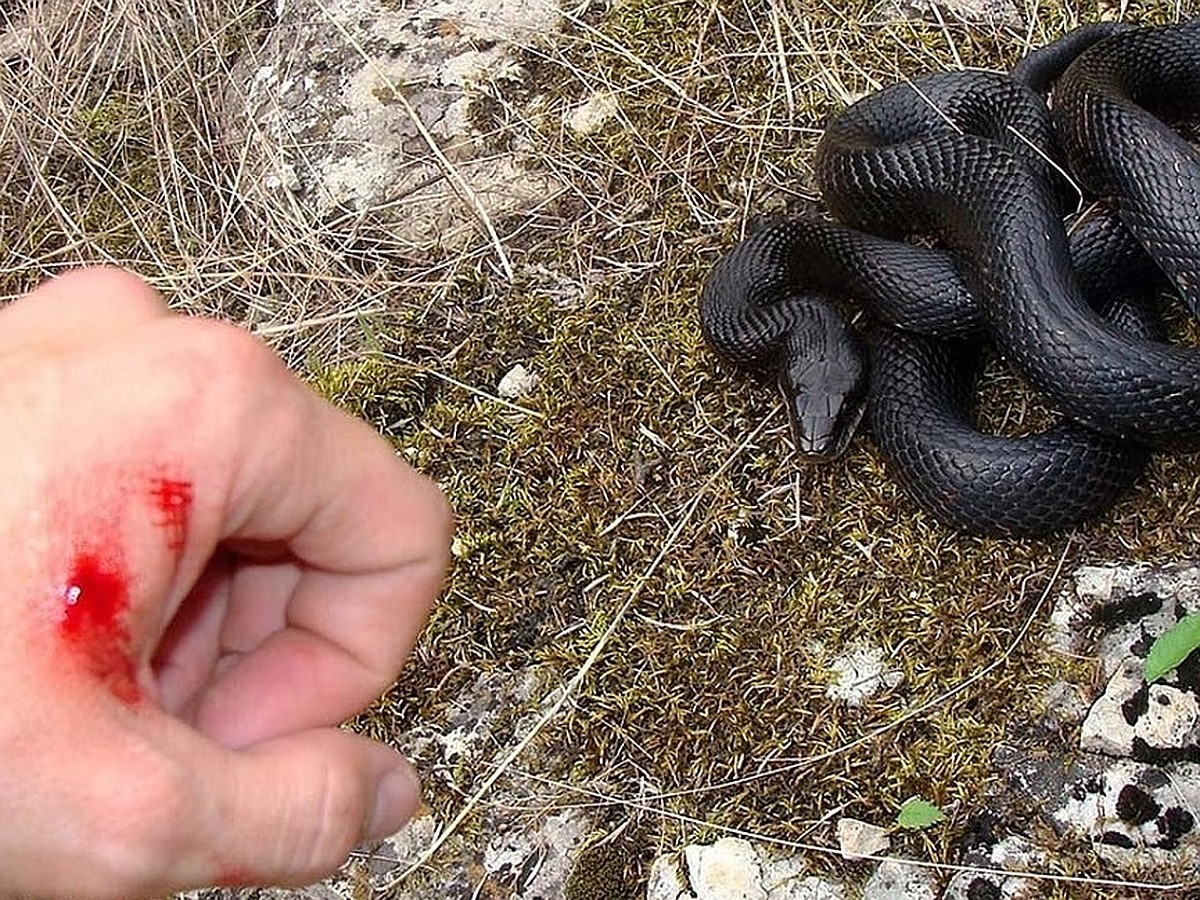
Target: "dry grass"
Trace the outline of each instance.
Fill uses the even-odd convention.
[[[359,234],[353,221],[323,222],[260,187],[245,165],[258,134],[221,135],[213,124],[245,87],[244,63],[253,60],[268,10],[219,1],[63,0],[30,4],[19,20],[33,49],[0,71],[2,293],[11,297],[41,277],[82,261],[113,261],[142,271],[185,311],[232,317],[263,334],[328,395],[372,421],[446,488],[461,521],[450,588],[403,680],[359,727],[385,738],[446,714],[448,702],[480,673],[539,665],[572,691],[528,740],[572,762],[551,773],[565,803],[599,803],[635,857],[732,828],[784,843],[827,844],[831,818],[844,814],[887,822],[903,799],[918,792],[951,811],[949,826],[899,840],[896,850],[941,862],[989,780],[991,747],[1025,722],[1040,688],[1081,663],[1044,658],[1033,642],[1057,566],[1108,560],[1168,561],[1196,557],[1199,478],[1189,458],[1161,458],[1144,484],[1098,525],[1046,542],[993,542],[950,533],[913,508],[888,478],[869,440],[860,437],[844,459],[826,468],[803,467],[792,454],[775,396],[714,365],[694,322],[695,296],[707,269],[755,215],[797,208],[812,200],[807,162],[824,118],[860,93],[929,67],[1004,65],[1072,23],[1115,15],[1146,22],[1188,16],[1193,6],[1146,2],[1116,8],[1028,1],[1022,33],[965,25],[946,12],[905,19],[865,0],[695,3],[625,0],[575,11],[554,48],[528,48],[525,92],[497,88],[479,110],[479,126],[495,146],[520,146],[569,188],[554,207],[497,227],[472,245],[416,262],[409,248]],[[857,709],[825,697],[830,657],[857,640],[883,647],[905,680]],[[597,91],[612,94],[620,112],[601,133],[583,137],[563,128],[563,116]],[[446,820],[465,811],[464,795],[486,804],[494,771],[475,772],[430,799]],[[539,373],[542,386],[516,406],[495,399],[495,383],[517,361]],[[1104,874],[1082,848],[1065,847],[1058,874]],[[1055,896],[1102,896],[1100,887],[1065,883]],[[839,868],[833,857],[814,855],[814,868]]]

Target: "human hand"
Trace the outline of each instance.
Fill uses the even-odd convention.
[[[233,326],[172,315],[143,282],[115,269],[67,273],[0,311],[0,560],[0,805],[7,815],[0,833],[0,894],[135,898],[204,884],[307,883],[336,868],[357,842],[395,832],[420,802],[416,778],[397,752],[335,726],[370,703],[392,683],[439,591],[448,556],[451,519],[438,488],[406,466],[371,429],[315,397],[263,346]]]

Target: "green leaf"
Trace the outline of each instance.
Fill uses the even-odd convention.
[[[1183,662],[1200,644],[1200,613],[1194,613],[1184,617],[1174,626],[1155,640],[1151,646],[1145,662],[1144,673],[1145,680],[1149,683],[1154,682]]]
[[[896,822],[900,828],[909,829],[922,829],[945,820],[945,815],[939,807],[919,797],[912,797],[903,803],[899,811]]]

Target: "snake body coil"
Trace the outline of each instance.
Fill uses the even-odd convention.
[[[802,294],[810,307],[820,295],[851,295],[887,324],[873,343],[869,421],[884,454],[918,501],[945,522],[964,530],[994,534],[1038,534],[1073,526],[1100,513],[1138,476],[1148,456],[1144,446],[1200,447],[1200,351],[1163,344],[1142,308],[1144,296],[1158,289],[1161,269],[1194,309],[1200,296],[1200,158],[1163,120],[1191,117],[1200,103],[1200,24],[1154,29],[1090,28],[1030,57],[1016,78],[982,71],[941,73],[884,89],[852,106],[830,124],[817,150],[816,174],[825,202],[845,226],[791,222],[750,238],[719,262],[700,299],[703,330],[718,353],[736,364],[776,370],[785,391],[799,448],[808,452],[837,451],[856,415],[833,405],[866,389],[843,385],[819,402],[826,425],[810,429],[804,385],[788,381],[799,365],[788,347],[819,348],[823,368],[852,373],[857,346],[837,331],[759,345],[756,322],[770,318]],[[942,340],[980,332],[1070,421],[1042,435],[1007,440],[981,434],[969,424],[967,395],[978,344]],[[1070,244],[1062,221],[1065,184],[1047,159],[1057,156],[1059,144],[1087,189],[1112,204],[1127,230],[1101,219]],[[935,235],[948,250],[934,251],[895,242],[912,234]],[[1058,74],[1053,118],[1034,86]]]

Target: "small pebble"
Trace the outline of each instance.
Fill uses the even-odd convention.
[[[525,396],[532,392],[537,385],[539,380],[536,374],[530,372],[522,365],[518,363],[498,383],[497,392],[503,399],[513,400]]]

